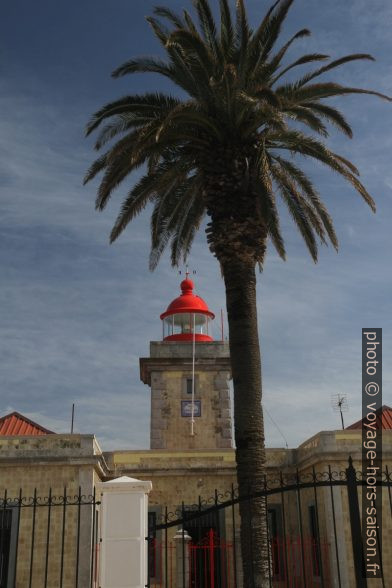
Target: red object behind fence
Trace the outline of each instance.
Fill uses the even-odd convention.
[[[273,588],[303,588],[305,576],[307,588],[319,588],[322,574],[325,587],[331,587],[329,559],[329,544],[325,541],[316,542],[315,538],[307,537],[302,542],[299,537],[273,538],[270,542],[272,581]],[[195,543],[191,542],[187,543],[186,548],[188,583],[189,588],[235,588],[241,584],[235,582],[236,566],[233,544],[223,539],[211,528],[202,541]],[[176,588],[175,560],[177,547],[174,542],[163,543],[153,539],[150,544],[150,588]],[[167,583],[165,579],[165,568],[167,572]]]

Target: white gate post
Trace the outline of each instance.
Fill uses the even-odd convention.
[[[106,482],[97,485],[101,500],[100,515],[100,539],[99,588],[145,588],[147,581],[147,543],[146,539],[148,532],[148,494],[152,488],[152,483],[123,476],[122,477]]]

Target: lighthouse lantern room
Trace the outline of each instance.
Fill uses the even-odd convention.
[[[194,294],[194,285],[187,271],[186,279],[181,282],[181,295],[172,301],[165,312],[160,317],[162,321],[163,329],[163,341],[191,342],[193,341],[200,342],[214,341],[211,335],[211,322],[214,318],[214,314],[209,309],[207,305],[202,298]]]

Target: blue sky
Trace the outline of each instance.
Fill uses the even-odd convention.
[[[108,235],[123,195],[135,177],[117,191],[105,213],[94,212],[95,183],[82,188],[82,176],[94,157],[91,140],[84,139],[84,127],[92,113],[104,103],[125,94],[159,89],[174,91],[167,83],[148,75],[111,80],[110,71],[133,55],[160,53],[144,18],[157,2],[134,0],[64,2],[15,0],[2,8],[0,59],[0,415],[15,409],[58,432],[68,432],[72,402],[76,403],[75,431],[96,434],[103,449],[148,447],[149,389],[139,381],[138,357],[148,355],[149,341],[161,338],[159,315],[179,290],[179,277],[165,256],[155,273],[148,272],[149,226],[147,210],[113,246],[108,245]],[[364,183],[377,202],[377,215],[373,215],[352,189],[335,176],[317,167],[308,168],[333,216],[340,241],[339,255],[324,247],[317,266],[311,261],[297,232],[283,212],[282,219],[288,252],[288,262],[282,263],[271,248],[258,284],[259,325],[262,346],[266,432],[268,446],[281,446],[285,443],[267,414],[278,424],[291,447],[320,430],[339,428],[339,418],[331,409],[331,394],[347,393],[350,410],[345,416],[347,423],[360,418],[361,352],[361,327],[384,328],[384,403],[391,403],[391,270],[392,106],[373,97],[357,96],[338,101],[355,129],[352,142],[331,132],[330,145],[358,165]],[[281,39],[300,28],[309,27],[314,36],[297,44],[297,53],[318,51],[335,57],[354,52],[370,52],[378,61],[354,63],[335,71],[334,78],[346,84],[370,88],[392,95],[392,6],[389,0],[308,1],[296,0]],[[224,289],[217,263],[208,251],[202,231],[194,244],[189,263],[196,271],[197,291],[217,314],[224,305]],[[247,0],[251,21],[255,24],[270,3],[259,0]],[[189,7],[189,0],[165,0],[173,8]]]

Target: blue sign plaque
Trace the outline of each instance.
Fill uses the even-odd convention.
[[[181,416],[184,417],[192,417],[192,401],[184,400],[182,401],[181,402]],[[201,401],[196,399],[193,403],[194,418],[195,417],[200,417],[201,415]]]

